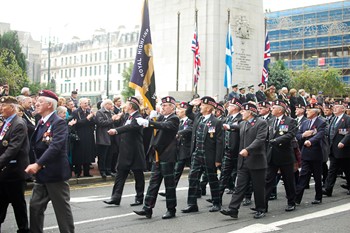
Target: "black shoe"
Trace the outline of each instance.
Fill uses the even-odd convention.
[[[142,216],[146,216],[146,218],[151,218],[152,216],[152,209],[143,209],[139,211],[132,211],[138,215]]]
[[[101,175],[101,176],[104,180],[107,176],[105,172],[102,172]]]
[[[212,199],[206,199],[207,202],[212,203]]]
[[[175,216],[176,211],[170,211],[168,210],[162,217],[162,219],[168,219],[176,217]]]
[[[216,204],[214,204],[209,210],[209,212],[217,212],[221,210],[221,206]]]
[[[259,211],[255,208],[257,207],[250,207],[250,210],[257,212]],[[268,209],[266,208],[264,212],[267,213],[268,213]]]
[[[266,212],[258,211],[254,214],[254,218],[257,219],[259,219],[265,217],[266,214],[264,213]]]
[[[327,196],[330,197],[332,196],[332,192],[324,189],[323,191],[322,189],[322,194]]]
[[[277,199],[277,195],[270,195],[269,200],[276,200]]]
[[[86,175],[83,176],[85,177],[92,177],[94,176],[90,174],[86,174]]]
[[[184,213],[197,212],[198,212],[198,206],[196,205],[190,205],[188,206],[184,209],[180,210]]]
[[[288,205],[285,209],[285,211],[290,212],[295,210],[296,208],[296,206],[294,205]]]
[[[102,201],[106,204],[111,205],[115,205],[119,206],[120,205],[120,201],[111,199],[112,200],[106,201]]]
[[[237,210],[229,209],[223,209],[225,210],[221,210],[220,213],[224,215],[229,216],[235,219],[238,219],[238,212]]]
[[[300,205],[301,201],[302,200],[295,200],[295,204],[298,205]]]
[[[202,190],[201,191],[201,195],[204,196],[206,195],[206,189]]]
[[[248,206],[252,204],[252,203],[251,199],[247,199],[245,198],[242,203],[243,206]]]
[[[322,200],[315,200],[310,203],[312,204],[321,204],[322,202]]]
[[[111,177],[116,177],[116,173],[112,172],[110,174]]]
[[[342,187],[344,189],[349,190],[350,186],[349,188],[349,185],[345,184],[341,184],[340,187]]]
[[[161,195],[159,196],[165,197],[166,195],[167,194],[163,192],[159,192],[158,195]]]
[[[143,200],[139,201],[141,200],[135,200],[135,202],[130,204],[130,206],[138,206],[143,204]]]

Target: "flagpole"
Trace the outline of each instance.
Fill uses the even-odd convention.
[[[179,51],[180,35],[180,14],[182,13],[178,12],[177,14],[178,16],[178,20],[177,37],[177,56],[176,73],[176,91],[178,91],[179,83]]]
[[[265,34],[264,32],[265,40],[266,40],[267,25],[267,18],[265,13],[264,22],[264,28]],[[265,86],[265,90],[267,90],[268,84],[267,80],[264,84]],[[264,45],[264,49],[265,51],[265,46],[267,45]]]
[[[195,14],[195,23],[196,27],[195,29],[197,33],[197,38],[198,36],[198,10],[196,7]],[[195,86],[195,96],[197,96],[198,90],[198,81],[200,80],[197,80],[197,82]],[[194,56],[196,56],[195,54]],[[193,76],[194,78],[194,75]]]
[[[230,9],[227,9],[228,13],[228,28],[230,24]],[[227,87],[226,90],[227,98],[229,94],[229,87]],[[227,29],[230,30],[230,28]]]

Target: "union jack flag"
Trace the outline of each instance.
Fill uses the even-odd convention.
[[[197,31],[197,27],[196,30],[194,32],[194,36],[192,40],[192,43],[191,48],[194,54],[194,85],[196,88],[200,75],[200,71],[201,63],[200,58],[199,45]]]
[[[262,77],[261,82],[265,84],[267,81],[268,83],[268,66],[270,62],[270,56],[271,58],[270,49],[270,43],[268,39],[268,33],[266,32],[265,46],[264,57],[264,65],[262,73]]]

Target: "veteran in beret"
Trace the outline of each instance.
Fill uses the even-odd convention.
[[[0,98],[0,114],[3,116],[4,120],[3,124],[0,129],[0,233],[1,231],[1,225],[5,219],[8,206],[10,204],[12,205],[16,219],[18,230],[18,232],[29,232],[29,226],[28,221],[26,200],[24,195],[26,183],[25,181],[26,177],[24,170],[29,163],[29,143],[27,135],[27,126],[23,119],[17,116],[17,100],[11,96],[4,96]]]
[[[44,213],[50,200],[55,212],[60,232],[74,232],[74,223],[70,203],[70,189],[68,181],[71,176],[71,171],[67,154],[67,147],[68,127],[64,119],[60,118],[56,113],[58,98],[56,94],[49,90],[43,90],[39,92],[39,96],[35,105],[37,113],[43,117],[39,120],[30,142],[34,151],[36,162],[28,166],[25,170],[28,174],[35,175],[35,181],[30,202],[30,232],[43,232],[44,222]]]

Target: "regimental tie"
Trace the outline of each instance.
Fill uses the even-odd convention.
[[[336,125],[337,123],[338,117],[336,116],[331,123],[330,128],[330,133],[329,133],[331,141],[333,138],[334,138]]]
[[[279,118],[276,118],[274,126],[274,132],[272,133],[275,133],[277,131],[279,123]]]

